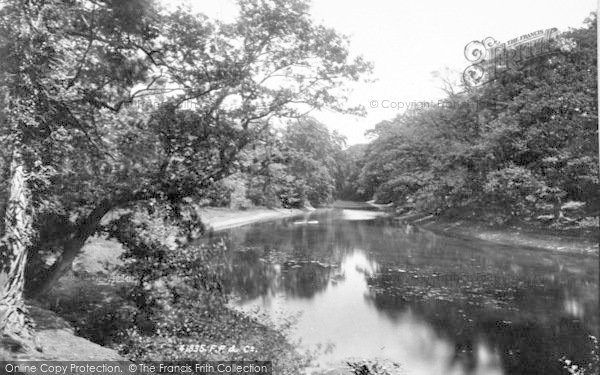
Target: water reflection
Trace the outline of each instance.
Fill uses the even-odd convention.
[[[351,358],[388,358],[400,364],[407,374],[562,374],[558,358],[565,355],[583,362],[589,350],[586,334],[598,334],[598,271],[596,258],[573,256],[491,245],[482,241],[467,241],[439,236],[412,226],[399,226],[371,211],[336,210],[293,219],[242,227],[223,233],[232,249],[227,289],[240,297],[240,306],[247,309],[259,308],[272,317],[302,313],[294,332],[306,348],[313,348],[318,344],[333,343],[334,349],[318,359],[323,363]]]

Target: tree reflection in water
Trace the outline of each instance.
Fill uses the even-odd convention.
[[[335,350],[319,359],[323,362],[353,357],[386,357],[399,362],[407,373],[430,374],[562,374],[559,358],[564,355],[583,363],[589,350],[587,334],[598,334],[598,259],[491,245],[483,241],[469,241],[439,236],[415,227],[402,226],[385,219],[361,220],[361,214],[334,210],[304,218],[319,221],[317,225],[294,225],[296,219],[252,225],[223,233],[231,250],[227,289],[242,298],[240,306],[260,307],[268,313],[302,311],[295,332],[307,347],[320,343],[334,342]]]

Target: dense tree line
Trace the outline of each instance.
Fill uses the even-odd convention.
[[[326,27],[312,22],[306,1],[239,1],[239,18],[229,23],[213,20],[184,8],[167,11],[151,0],[13,1],[6,1],[0,11],[0,174],[0,208],[5,218],[1,229],[0,329],[5,336],[26,346],[31,340],[23,298],[24,289],[31,296],[44,295],[69,268],[88,238],[102,229],[101,220],[111,209],[149,209],[166,205],[169,218],[186,233],[197,224],[197,219],[187,214],[186,203],[204,199],[218,181],[240,170],[242,157],[252,145],[264,138],[275,119],[294,119],[316,107],[356,114],[361,109],[344,106],[343,83],[358,80],[370,70],[370,64],[349,54],[347,38]],[[290,175],[306,179],[311,160],[300,146],[288,154]],[[326,198],[308,187],[289,195],[301,200]],[[290,129],[282,142],[301,142],[301,133]]]
[[[339,195],[339,180],[342,176],[345,138],[334,131],[330,132],[325,125],[310,117],[303,117],[291,121],[278,128],[266,133],[241,155],[239,172],[216,183],[212,192],[204,203],[210,205],[220,205],[243,209],[252,206],[300,208],[326,205]]]
[[[568,201],[583,202],[588,214],[597,214],[599,201],[598,156],[598,137],[596,15],[591,16],[584,27],[565,32],[552,41],[550,52],[532,59],[518,69],[506,69],[493,81],[479,87],[463,87],[463,92],[449,91],[443,105],[408,112],[376,125],[372,133],[375,138],[366,148],[361,164],[353,172],[359,174],[359,192],[365,200],[374,197],[381,203],[393,202],[397,206],[422,212],[440,214],[487,214],[505,219],[534,217],[546,213],[561,221],[563,204]]]

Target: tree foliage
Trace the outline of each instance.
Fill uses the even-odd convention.
[[[286,126],[279,134],[271,134],[255,151],[247,170],[250,185],[249,196],[256,204],[273,205],[287,207],[303,207],[307,205],[317,206],[330,203],[336,194],[336,174],[341,163],[340,156],[346,140],[334,131],[330,132],[325,125],[311,118],[306,117],[291,121]]]
[[[2,62],[2,136],[14,145],[15,123],[23,129],[23,142],[35,217],[28,286],[35,294],[44,291],[66,270],[89,236],[95,232],[102,217],[111,210],[151,199],[170,203],[176,216],[184,198],[201,199],[222,179],[238,170],[240,154],[266,132],[273,118],[296,118],[309,109],[326,108],[355,113],[361,109],[344,107],[344,82],[360,79],[371,67],[362,58],[349,56],[347,39],[333,30],[315,23],[308,14],[305,1],[245,1],[239,3],[240,17],[231,23],[216,21],[183,7],[172,11],[161,10],[150,0],[126,2],[81,0],[69,2],[28,2],[24,8],[16,0],[3,7],[0,15]],[[50,255],[58,255],[57,262],[47,267],[45,261]],[[3,172],[11,155],[2,154]]]
[[[361,188],[369,195],[375,195],[379,201],[431,213],[490,212],[501,217],[530,217],[539,213],[540,207],[551,205],[556,206],[556,217],[560,217],[560,205],[567,200],[584,201],[590,213],[598,210],[598,205],[597,78],[596,18],[594,14],[582,28],[563,33],[551,44],[551,53],[537,57],[521,68],[505,71],[493,82],[461,92],[450,92],[445,104],[428,109],[408,111],[392,120],[379,123],[372,132],[377,138],[367,146],[360,177]]]

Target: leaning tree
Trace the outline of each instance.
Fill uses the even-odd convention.
[[[156,9],[150,1],[123,2],[84,0],[65,3],[49,1],[11,2],[0,11],[1,47],[3,51],[2,90],[6,95],[0,111],[3,138],[13,154],[2,158],[12,185],[4,187],[7,194],[5,236],[3,240],[4,264],[0,305],[5,316],[2,332],[26,343],[28,337],[23,299],[24,277],[28,294],[34,297],[48,291],[69,268],[89,237],[99,229],[102,218],[113,209],[130,207],[138,202],[167,202],[176,210],[185,198],[200,198],[211,184],[236,170],[239,153],[265,131],[273,118],[300,116],[313,109],[326,107],[340,111],[360,111],[343,105],[347,92],[343,83],[359,79],[370,70],[370,64],[349,54],[346,38],[312,21],[305,1],[259,0],[239,2],[239,18],[230,24],[216,21],[182,8],[170,12]]]
[[[148,89],[155,83],[149,79],[151,66],[137,51],[141,48],[150,48],[158,35],[156,25],[157,15],[150,2],[141,0],[128,2],[98,1],[7,1],[0,10],[0,86],[2,96],[0,110],[0,135],[3,146],[1,166],[8,183],[1,186],[8,197],[2,205],[5,219],[0,245],[2,265],[0,271],[0,327],[4,338],[17,346],[30,346],[32,336],[23,299],[28,251],[36,242],[39,213],[50,211],[57,206],[48,193],[64,165],[62,155],[76,149],[80,152],[100,152],[94,138],[97,131],[94,119],[105,108],[115,112],[135,95],[134,86],[146,84]]]

